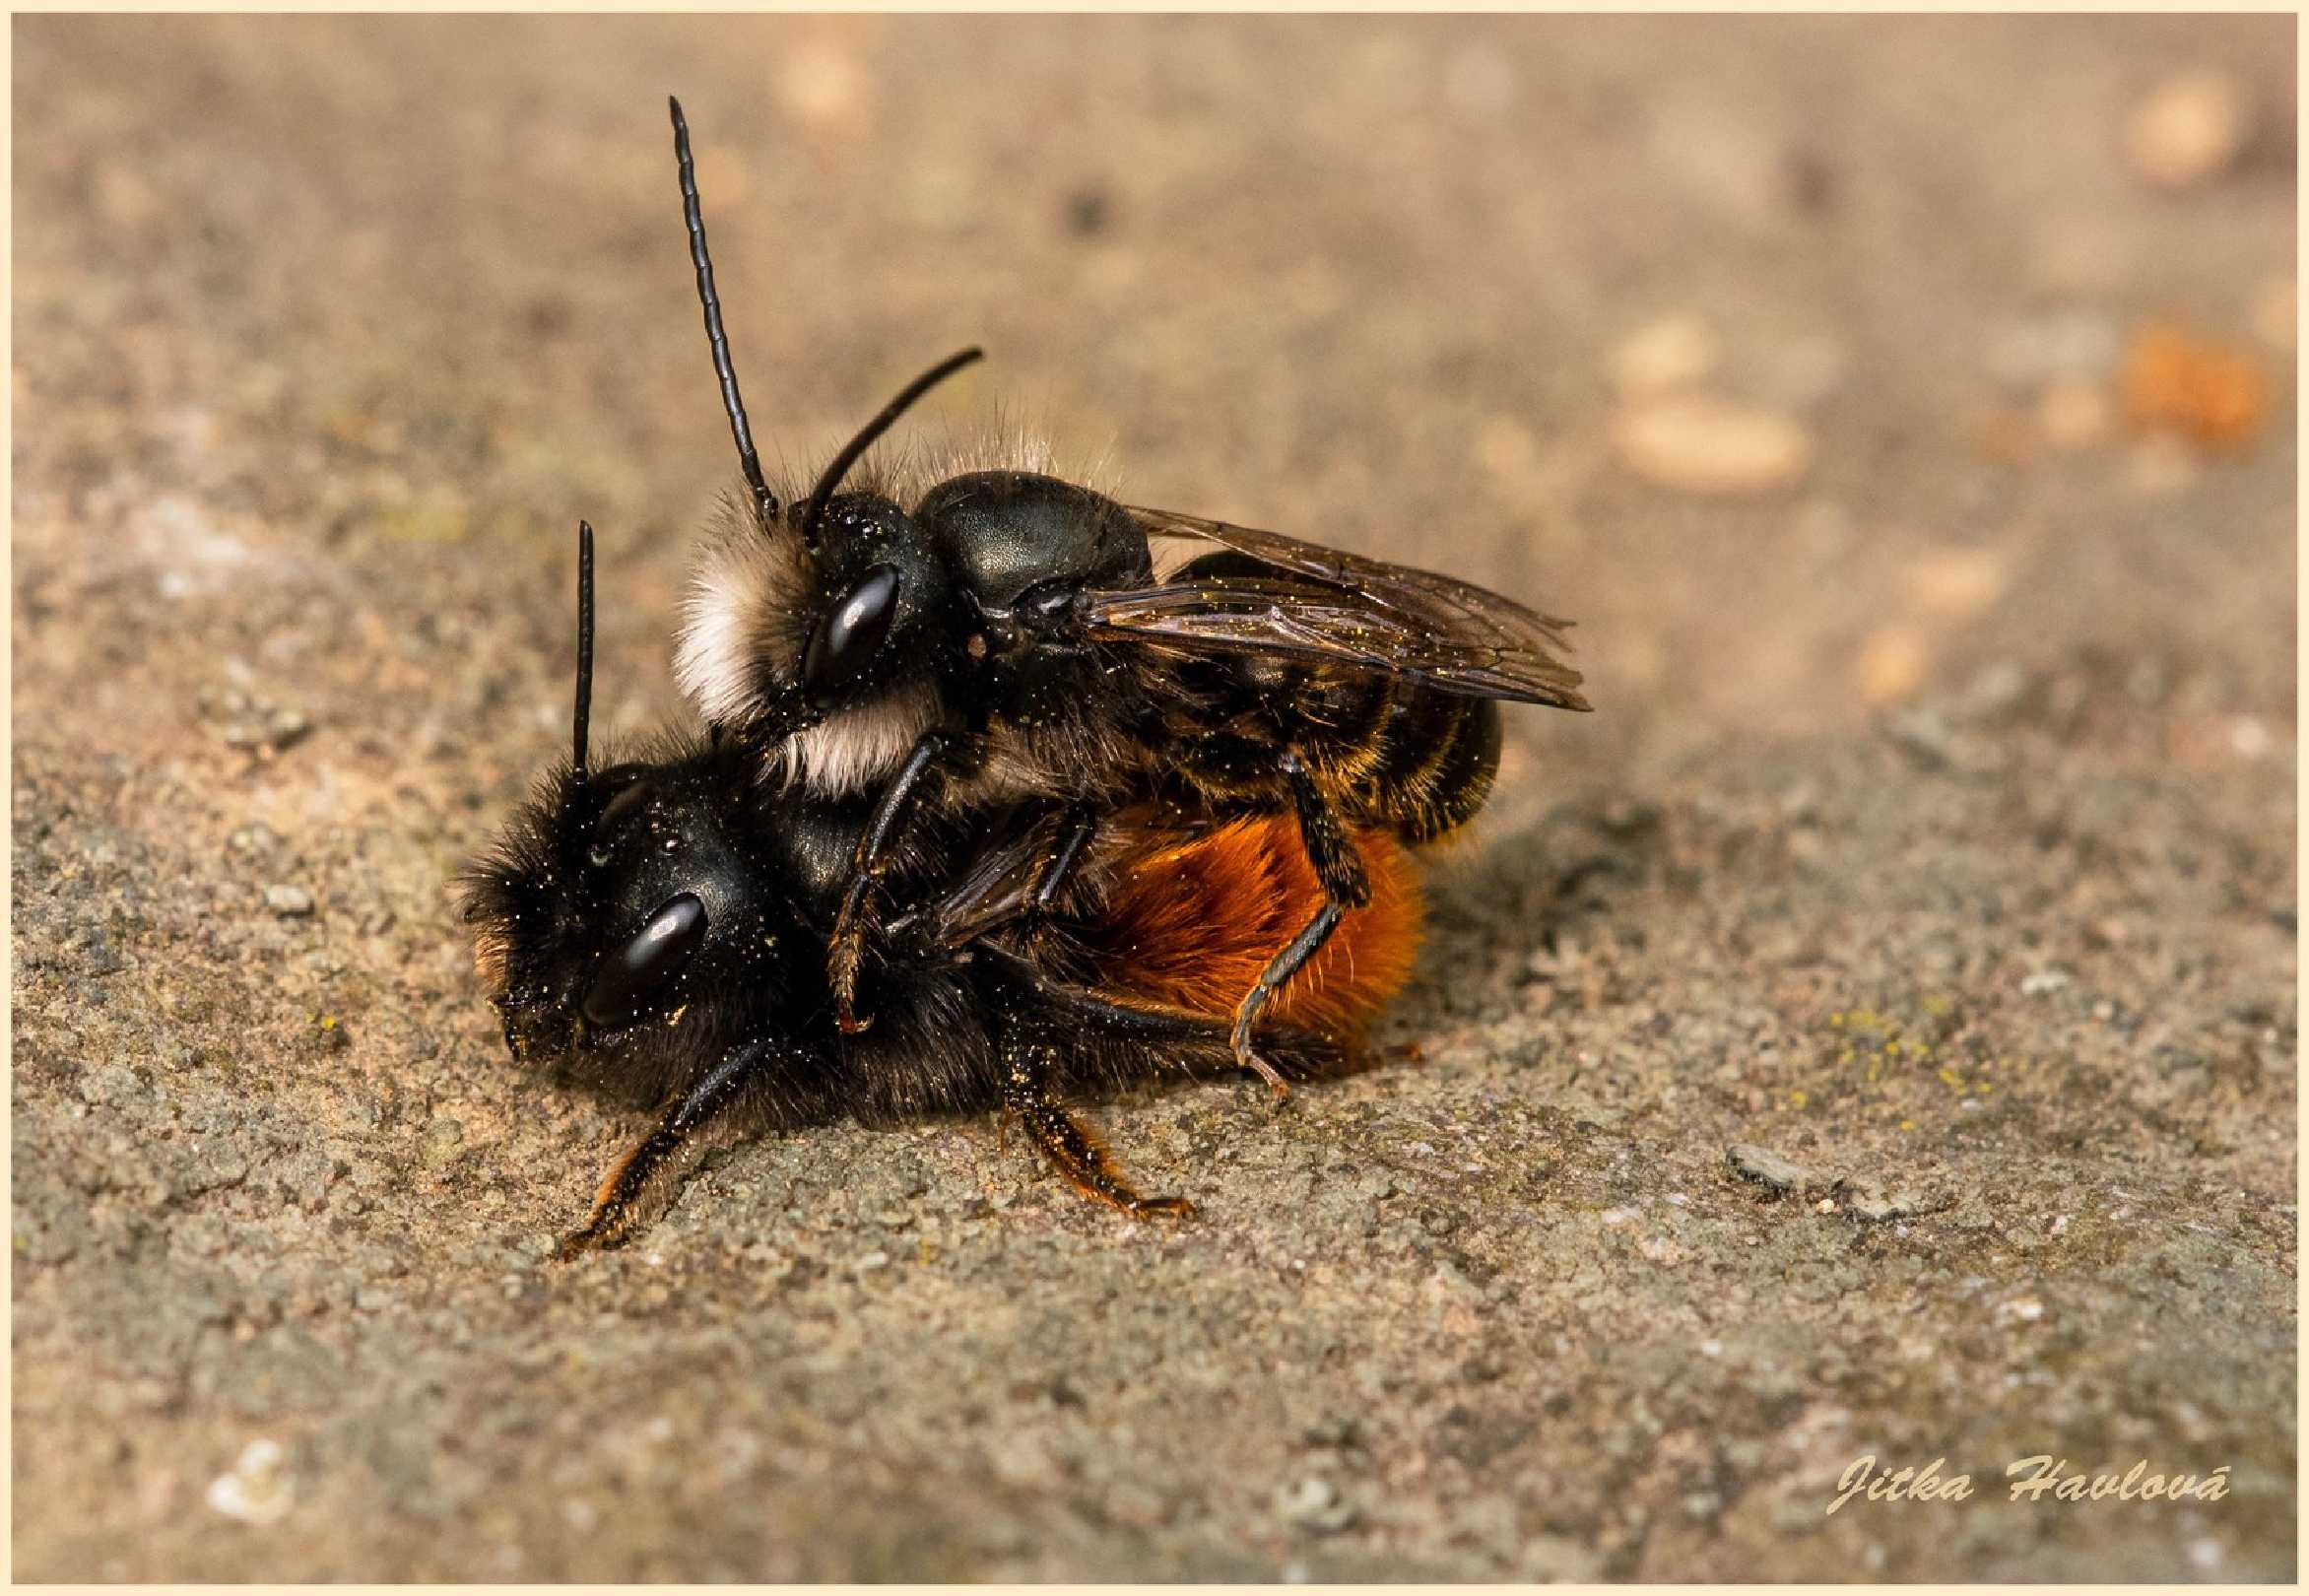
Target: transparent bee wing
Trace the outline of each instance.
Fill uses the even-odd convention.
[[[1086,616],[1092,636],[1196,652],[1272,654],[1330,661],[1418,679],[1440,691],[1584,710],[1590,707],[1576,690],[1582,676],[1559,657],[1570,622],[1542,615],[1508,598],[1441,574],[1380,562],[1277,534],[1166,511],[1133,507],[1127,511],[1151,537],[1185,539],[1220,547],[1274,568],[1276,576],[1189,574],[1151,588],[1091,594]]]

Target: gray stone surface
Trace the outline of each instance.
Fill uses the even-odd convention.
[[[15,23],[14,1568],[25,1578],[2288,1578],[2295,1572],[2296,952],[2292,34],[2285,19],[1806,21],[179,21],[40,17]],[[1111,447],[1131,496],[1443,565],[1576,614],[1599,715],[1518,715],[1494,815],[1439,866],[1431,946],[1368,1071],[1272,1107],[1254,1084],[1141,1094],[1094,1109],[1131,1168],[1203,1206],[1189,1227],[1134,1227],[1075,1200],[985,1121],[801,1133],[720,1153],[639,1244],[568,1269],[544,1261],[633,1120],[508,1062],[452,925],[444,884],[561,742],[572,522],[603,534],[602,725],[637,733],[672,707],[664,667],[687,532],[729,469],[682,254],[661,96],[691,108],[743,371],[762,430],[806,462],[932,356],[969,339],[994,353],[946,407],[966,420],[1018,395],[1077,462]],[[1794,423],[1811,463],[1769,498],[1709,500],[1644,482],[1613,449],[1616,386],[1693,362],[1710,393]],[[2226,454],[2134,432],[2109,383],[2135,330],[2176,316],[2257,360],[2280,396],[2266,432]],[[2216,70],[2256,118],[2218,175],[2167,189],[2127,167],[2128,118],[2166,73]],[[2012,1503],[2005,1465],[2044,1451],[2087,1469],[2228,1470],[2222,1501]],[[1827,1503],[1863,1455],[1974,1476],[1970,1500]],[[1615,357],[1637,329],[1682,316],[1709,328]]]

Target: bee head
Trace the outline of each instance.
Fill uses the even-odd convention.
[[[796,665],[802,723],[815,724],[846,705],[889,690],[906,675],[923,671],[936,652],[948,595],[945,573],[915,521],[893,502],[878,496],[859,494],[832,498],[819,523],[818,579],[804,618],[807,630]]]
[[[516,1058],[628,1050],[675,1027],[712,1029],[726,994],[783,989],[789,949],[803,938],[791,906],[760,890],[763,869],[745,833],[759,805],[750,760],[726,746],[695,746],[665,759],[616,765],[592,773],[565,766],[550,774],[487,858],[466,873],[465,918],[473,929],[478,966]]]
[[[648,758],[589,769],[585,750],[591,668],[591,529],[581,528],[578,686],[572,760],[547,776],[490,853],[464,873],[464,917],[472,929],[478,968],[516,1057],[670,1048],[676,1027],[692,1037],[735,1026],[726,995],[780,991],[801,936],[795,907],[763,884],[774,878],[755,839],[767,833],[753,761],[725,739],[679,738]]]
[[[763,524],[736,498],[726,500],[720,526],[702,542],[685,602],[674,660],[677,682],[702,716],[759,754],[777,754],[797,775],[886,757],[901,759],[934,711],[937,678],[947,647],[948,578],[913,518],[883,495],[856,493],[832,497],[820,519],[816,548],[803,543],[801,504]],[[873,774],[861,767],[857,779],[831,782],[836,791],[852,790]]]
[[[759,502],[726,501],[721,527],[701,546],[676,649],[675,672],[685,692],[710,723],[735,730],[750,746],[781,756],[788,771],[819,791],[861,791],[899,760],[936,715],[936,683],[952,652],[950,578],[921,522],[881,492],[839,492],[843,479],[876,439],[932,385],[981,356],[972,348],[950,358],[912,382],[836,454],[807,498],[764,511]]]

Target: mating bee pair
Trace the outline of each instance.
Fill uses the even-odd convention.
[[[567,1252],[622,1240],[678,1153],[714,1124],[794,1125],[849,1112],[871,1123],[1000,1105],[1078,1190],[1135,1214],[1186,1212],[1183,1200],[1141,1197],[1059,1100],[1066,1090],[1240,1064],[1275,1087],[1334,1062],[1406,976],[1420,922],[1415,847],[1454,830],[1484,802],[1497,769],[1502,698],[1585,710],[1557,622],[1460,581],[1241,527],[1134,507],[1034,469],[967,469],[931,484],[845,484],[867,450],[927,389],[979,356],[963,350],[913,382],[843,448],[805,497],[780,496],[764,481],[724,333],[684,117],[671,101],[681,194],[706,332],[746,484],[703,546],[676,651],[676,675],[708,729],[671,733],[645,757],[595,768],[587,761],[593,600],[591,529],[581,528],[574,752],[466,881],[479,965],[517,1057],[567,1055],[599,1079],[664,1104],[654,1129],[611,1171]],[[1155,551],[1176,543],[1189,558],[1157,576]]]

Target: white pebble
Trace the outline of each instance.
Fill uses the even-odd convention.
[[[232,1470],[213,1480],[206,1492],[207,1504],[219,1513],[252,1524],[271,1524],[285,1516],[292,1505],[292,1496],[282,1472],[283,1449],[276,1441],[261,1438],[247,1443]]]
[[[1707,323],[1696,315],[1677,314],[1655,319],[1621,341],[1611,356],[1611,376],[1621,393],[1631,398],[1654,396],[1702,381],[1714,370],[1718,358],[1717,339]]]
[[[2250,125],[2250,106],[2243,88],[2218,72],[2196,71],[2166,81],[2142,103],[2132,120],[2130,146],[2135,168],[2151,182],[2174,188],[2216,177],[2233,164],[2243,148]]]
[[[1814,451],[1811,437],[1796,421],[1778,412],[1696,395],[1680,395],[1632,405],[1621,412],[1613,425],[1613,441],[1621,461],[1639,476],[1663,488],[1694,496],[1758,497],[1786,491],[1801,482],[1810,469]]]

